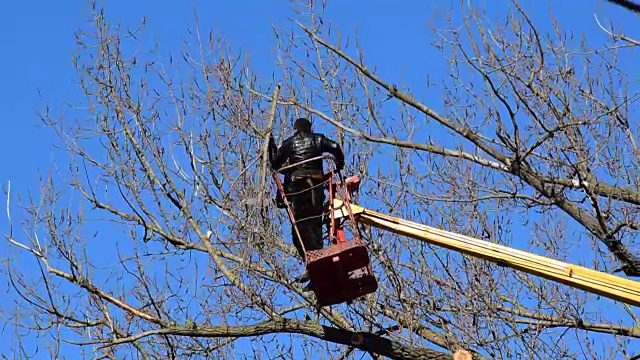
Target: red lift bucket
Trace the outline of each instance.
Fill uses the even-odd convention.
[[[337,219],[334,211],[330,210],[331,218],[329,226],[329,235],[330,243],[329,247],[319,250],[305,251],[307,273],[309,277],[310,285],[316,296],[318,306],[323,307],[352,301],[365,295],[373,293],[378,290],[378,282],[372,270],[369,254],[361,238],[357,222],[350,209],[351,195],[358,192],[361,180],[356,176],[352,176],[340,181],[335,181],[334,176],[339,175],[332,171],[324,175],[329,189],[330,204],[334,204],[334,200],[340,200],[342,204],[340,219]],[[283,200],[283,207],[287,209],[290,219],[294,225],[294,231],[298,231],[295,222],[292,210],[277,172],[274,172],[274,178]],[[342,222],[348,221],[353,234],[353,240],[346,240]],[[294,166],[290,165],[279,170],[279,171]]]
[[[311,286],[316,295],[318,306],[327,306],[351,301],[367,294],[374,293],[378,289],[378,284],[372,270],[368,253],[364,244],[357,240],[353,240],[339,243],[321,250],[307,252],[307,269]]]

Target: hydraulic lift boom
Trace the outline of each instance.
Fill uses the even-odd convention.
[[[463,235],[431,227],[373,211],[354,204],[349,204],[350,211],[358,222],[412,238],[490,261],[495,263],[522,271],[589,292],[632,305],[640,306],[640,282],[601,272],[580,266],[567,263]],[[336,218],[349,216],[348,212],[342,201],[334,198],[333,208]]]

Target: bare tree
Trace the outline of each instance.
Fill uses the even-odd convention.
[[[602,27],[612,42],[606,45],[570,42],[557,21],[554,33],[542,33],[514,0],[503,23],[489,23],[481,9],[462,4],[464,17],[434,30],[434,45],[450,66],[450,73],[430,83],[432,97],[420,101],[412,91],[381,77],[367,65],[364,49],[350,47],[323,18],[325,5],[312,2],[295,5],[294,31],[274,28],[281,82],[259,78],[246,57],[237,55],[224,39],[200,32],[198,21],[189,33],[189,48],[168,58],[141,40],[144,29],[121,29],[107,21],[102,9],[96,9],[94,32],[78,34],[77,73],[87,102],[74,105],[72,118],[44,111],[41,120],[60,136],[62,162],[43,181],[38,197],[29,197],[21,212],[23,233],[8,229],[10,250],[5,252],[6,275],[17,301],[14,309],[4,309],[5,319],[17,332],[12,345],[2,350],[25,358],[37,350],[25,341],[44,334],[46,345],[36,346],[55,357],[71,348],[82,356],[101,358],[241,358],[355,358],[356,354],[397,359],[451,359],[461,357],[500,359],[590,359],[629,358],[629,340],[640,337],[634,309],[506,268],[373,229],[364,228],[380,288],[376,293],[352,304],[314,310],[313,297],[291,279],[303,270],[286,231],[287,217],[271,203],[275,190],[265,166],[265,141],[271,132],[281,139],[288,131],[287,118],[311,114],[319,127],[336,132],[350,159],[346,171],[364,178],[359,204],[404,218],[514,246],[607,271],[614,266],[628,275],[640,276],[635,237],[639,226],[638,157],[633,116],[638,96],[622,60],[639,42],[615,29]],[[7,191],[9,223],[16,222],[16,199]],[[578,251],[592,245],[590,255]]]

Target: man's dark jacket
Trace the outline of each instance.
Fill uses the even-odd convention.
[[[341,170],[344,165],[344,154],[338,143],[327,138],[325,135],[317,133],[306,133],[296,132],[294,135],[284,140],[281,147],[276,150],[274,143],[270,139],[270,160],[272,169],[277,170],[281,168],[288,159],[288,164],[295,164],[302,161],[321,156],[325,153],[329,153],[334,156],[337,170]],[[312,161],[297,165],[293,168],[285,171],[286,177],[298,175],[323,173],[323,158]]]

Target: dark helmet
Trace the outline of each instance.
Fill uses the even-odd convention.
[[[309,119],[302,117],[297,119],[296,119],[294,123],[294,128],[295,130],[300,132],[307,133],[311,132],[312,123]]]

